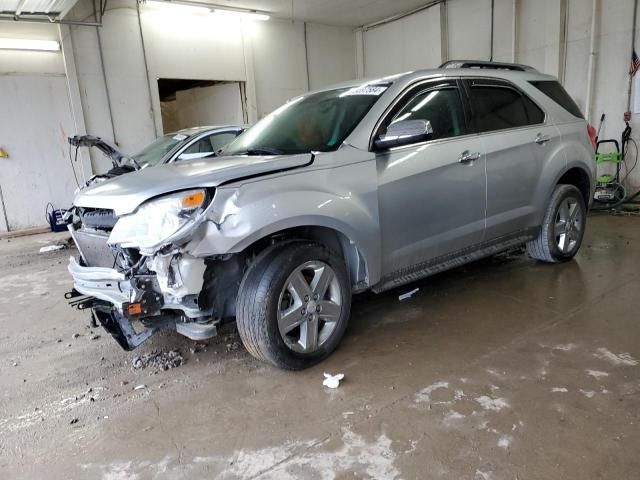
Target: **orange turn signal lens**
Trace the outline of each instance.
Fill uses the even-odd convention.
[[[132,316],[140,315],[142,312],[142,307],[140,303],[134,303],[128,305],[128,314]]]
[[[200,207],[204,203],[205,199],[205,191],[197,191],[188,195],[187,195],[182,198],[182,208],[193,208]]]

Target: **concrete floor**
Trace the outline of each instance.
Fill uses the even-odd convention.
[[[93,341],[86,314],[68,309],[62,295],[70,286],[65,266],[69,251],[36,254],[52,235],[0,241],[0,478],[98,478],[109,479],[289,478],[544,479],[637,479],[640,471],[640,325],[638,314],[640,286],[640,219],[599,216],[591,218],[582,250],[575,261],[555,266],[538,264],[522,256],[489,259],[382,295],[363,295],[355,299],[350,327],[339,350],[321,365],[300,373],[283,372],[261,364],[233,344],[238,339],[231,329],[198,353],[190,353],[193,343],[171,332],[157,336],[132,353],[125,353],[103,332]],[[179,348],[186,358],[184,366],[163,372],[132,369],[131,360],[141,353]],[[344,372],[346,379],[337,391],[322,387],[323,372]],[[398,302],[398,294],[418,286],[421,290],[409,300]]]

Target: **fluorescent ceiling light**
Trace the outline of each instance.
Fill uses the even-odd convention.
[[[0,49],[19,50],[51,51],[60,51],[60,45],[58,41],[50,40],[15,39],[7,38],[0,38]]]
[[[258,13],[250,11],[231,10],[225,9],[214,9],[213,13],[218,16],[232,17],[250,20],[265,21],[270,19],[270,16],[262,13]]]
[[[172,1],[152,0],[148,0],[147,2],[148,6],[164,8],[165,6],[167,10],[171,9],[173,11],[182,11],[185,13],[196,13],[207,14],[211,12],[211,9],[203,6],[186,4],[184,3],[179,3]]]

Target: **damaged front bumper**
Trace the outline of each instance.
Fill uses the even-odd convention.
[[[65,296],[71,304],[82,310],[91,308],[93,318],[102,325],[125,350],[132,350],[158,331],[164,329],[171,329],[194,340],[202,340],[216,336],[216,326],[205,313],[192,306],[185,306],[180,300],[163,292],[157,275],[151,274],[127,276],[123,273],[111,268],[83,266],[75,257],[70,257],[68,270],[73,279],[74,289]],[[199,311],[200,317],[191,318],[195,312]]]

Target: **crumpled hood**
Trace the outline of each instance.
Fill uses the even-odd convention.
[[[284,156],[241,156],[219,157],[177,162],[145,169],[120,176],[85,189],[78,192],[73,202],[73,206],[110,209],[118,216],[131,213],[141,204],[150,198],[189,188],[214,187],[227,182],[245,177],[271,173],[286,169],[300,167],[310,164],[313,158],[311,154],[300,154]]]

